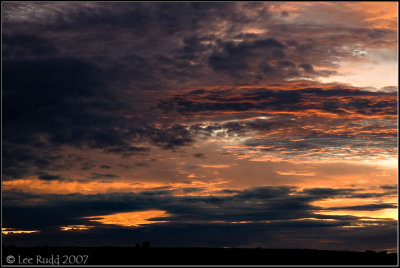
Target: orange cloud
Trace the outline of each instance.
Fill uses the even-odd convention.
[[[110,182],[92,181],[45,181],[34,178],[30,178],[26,179],[20,179],[7,181],[3,181],[3,190],[8,191],[15,190],[19,191],[30,192],[37,194],[68,194],[72,193],[91,194],[121,192],[128,192],[137,193],[143,191],[159,190],[161,188],[176,191],[182,188],[189,187],[198,187],[203,189],[202,191],[195,194],[199,195],[209,195],[214,191],[218,191],[219,189],[218,185],[224,185],[227,181],[219,179],[214,179],[213,182],[209,182],[200,180],[193,180],[190,184],[184,183],[143,182],[137,182],[133,183],[128,181],[118,181],[118,180]],[[214,168],[226,168],[223,166],[214,166]],[[191,177],[195,177],[192,173]]]
[[[365,2],[349,3],[345,3],[345,5],[353,10],[358,13],[365,14],[365,21],[370,24],[371,27],[376,28],[380,28],[392,30],[397,30],[398,8],[398,2],[381,2]]]
[[[20,230],[13,228],[2,228],[2,233],[3,235],[16,234],[28,234],[40,232],[37,230]]]
[[[63,231],[78,231],[87,230],[93,228],[93,226],[81,225],[69,225],[67,226],[62,226],[59,228]]]
[[[292,170],[290,171],[277,171],[275,172],[279,175],[288,176],[304,176],[308,177],[311,176],[315,176],[316,173],[314,172],[308,172],[296,171]]]
[[[206,168],[228,168],[232,165],[226,164],[204,164],[202,165],[201,166],[201,167]]]
[[[169,217],[172,215],[162,210],[149,210],[147,211],[139,211],[119,213],[112,214],[108,215],[96,216],[84,217],[92,221],[99,222],[103,224],[117,225],[121,226],[130,227],[138,227],[144,225],[169,222],[168,221],[154,220],[151,219]]]

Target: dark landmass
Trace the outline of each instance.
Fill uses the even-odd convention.
[[[397,265],[397,253],[392,253],[368,251],[363,252],[349,251],[339,251],[304,249],[293,249],[229,248],[164,248],[142,247],[49,247],[45,246],[39,247],[17,247],[10,246],[3,247],[2,258],[2,265],[8,265],[13,261],[13,265],[29,264],[66,265],[77,264],[96,265]]]

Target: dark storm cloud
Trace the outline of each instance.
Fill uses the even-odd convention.
[[[251,81],[279,81],[291,78],[307,77],[311,75],[322,76],[329,74],[325,71],[314,71],[312,65],[299,62],[297,65],[293,60],[293,56],[286,54],[291,53],[291,48],[273,38],[266,39],[246,40],[239,42],[226,41],[226,42],[218,41],[215,50],[208,58],[208,63],[213,70],[218,73],[226,73],[230,75],[233,80],[238,81],[247,79]],[[334,72],[329,73],[333,74]]]
[[[3,61],[3,117],[4,127],[3,138],[5,146],[4,151],[5,175],[11,175],[8,169],[18,164],[21,160],[25,159],[33,165],[37,167],[43,153],[42,167],[48,166],[48,158],[57,151],[50,147],[66,144],[78,147],[87,146],[93,148],[126,147],[128,136],[115,129],[122,122],[118,112],[123,105],[107,88],[107,80],[102,70],[93,64],[80,60],[68,58],[52,58],[54,59],[8,60]]]
[[[41,10],[48,15],[45,21],[38,17],[29,23],[24,20],[19,20],[16,14],[23,5],[6,4],[3,43],[3,66],[4,134],[3,138],[5,175],[12,177],[22,176],[37,168],[48,168],[57,155],[57,147],[63,145],[104,149],[104,151],[125,156],[148,151],[148,148],[134,145],[135,141],[147,141],[168,149],[192,143],[192,136],[181,126],[176,124],[157,129],[151,124],[155,121],[151,101],[138,98],[141,89],[153,88],[157,89],[164,81],[156,75],[182,76],[182,70],[187,67],[186,58],[202,48],[196,36],[190,38],[184,33],[184,47],[176,53],[186,59],[172,60],[175,67],[166,73],[157,58],[166,56],[143,52],[139,47],[149,48],[146,38],[159,38],[154,44],[165,43],[164,38],[174,33],[189,30],[204,22],[202,17],[211,16],[230,15],[229,8],[232,4],[200,5],[196,3],[160,3],[156,5],[149,3],[125,3],[122,7],[106,4],[95,4],[91,7],[45,4],[31,5],[31,11]],[[121,41],[119,35],[112,35],[107,37],[110,42],[109,47],[103,47],[105,35],[110,35],[110,31],[104,31],[107,27],[142,37],[135,43],[129,38]],[[120,44],[122,51],[126,50],[123,60],[113,56],[114,44]],[[120,87],[133,87],[137,93],[135,97],[125,98],[126,92],[121,92]],[[86,30],[95,31],[87,36]],[[167,53],[163,50],[159,50],[159,54]],[[68,34],[74,38],[65,39]],[[128,51],[127,44],[132,44]],[[124,114],[130,114],[129,118]]]
[[[56,52],[69,57],[78,57],[107,67],[110,73],[116,75],[114,83],[120,87],[130,85],[137,89],[162,89],[207,84],[232,83],[241,83],[274,81],[290,78],[307,78],[331,74],[335,71],[313,69],[313,65],[323,65],[337,60],[336,54],[342,55],[337,49],[328,49],[316,42],[304,44],[292,38],[281,40],[288,31],[276,25],[267,2],[256,7],[249,3],[95,3],[88,5],[77,5],[37,3],[27,4],[32,12],[39,11],[47,16],[36,16],[28,23],[19,17],[19,12],[24,10],[24,5],[9,4],[5,6],[4,30],[6,35],[4,53],[20,59],[24,53],[11,52],[20,48],[38,51],[37,56],[43,51],[47,51],[46,57]],[[269,33],[255,34],[246,32],[247,27],[263,29]],[[37,49],[37,42],[44,46]],[[296,35],[302,31],[298,29]]]
[[[327,49],[322,49],[317,42],[303,43],[294,39],[282,40],[267,5],[247,3],[99,3],[70,5],[65,3],[7,3],[4,7],[3,34],[3,98],[4,130],[3,134],[5,175],[13,177],[21,176],[33,170],[47,168],[58,155],[57,148],[63,145],[94,148],[128,157],[137,153],[144,153],[149,149],[135,143],[149,142],[168,149],[191,144],[195,138],[192,132],[180,125],[167,122],[164,127],[154,127],[159,121],[158,109],[154,109],[161,96],[169,96],[167,89],[175,88],[180,89],[197,85],[262,82],[297,77],[326,75],[312,67],[316,64],[321,64]],[[302,103],[301,98],[306,94],[322,97],[343,96],[346,92],[342,90],[326,92],[311,88],[308,92],[271,92],[267,90],[249,91],[240,97],[225,99],[221,96],[233,94],[229,90],[216,93],[196,91],[160,103],[159,107],[184,113],[192,113],[212,111],[244,111],[264,109],[270,110],[293,111],[306,108],[317,108],[339,114],[347,114],[343,109],[353,109],[362,114],[372,115],[388,112],[395,115],[395,101],[375,103],[368,100],[355,100],[343,106],[335,107],[335,102],[324,101],[322,105]],[[250,34],[244,29],[262,24],[264,29],[277,34]],[[37,14],[28,21],[23,13],[28,11]],[[189,96],[195,97],[202,93],[202,104],[192,100]],[[337,60],[332,49],[325,61]],[[373,32],[374,36],[385,38],[387,32]],[[355,97],[366,93],[358,91],[345,95]],[[227,23],[231,27],[221,28],[222,22]],[[247,9],[257,13],[247,13]],[[152,94],[142,94],[151,90]],[[364,35],[372,34],[364,31]],[[236,128],[232,125],[225,127]]]
[[[248,61],[250,61],[255,58],[261,53],[263,53],[266,60],[277,59],[283,58],[285,55],[284,50],[285,46],[275,39],[270,38],[263,40],[257,40],[253,42],[243,42],[237,45],[232,42],[226,42],[219,45],[222,51],[217,53],[212,54],[209,59],[209,63],[212,68],[216,71],[230,71],[234,74],[242,69],[248,69],[249,67]]]
[[[299,193],[296,187],[262,187],[232,192],[232,196],[197,196],[185,197],[173,196],[174,190],[152,191],[137,193],[122,193],[87,195],[76,194],[60,195],[38,195],[8,191],[4,197],[4,226],[16,228],[39,229],[41,233],[29,236],[29,241],[20,236],[6,238],[8,243],[42,243],[46,240],[46,244],[61,243],[68,244],[70,240],[58,230],[59,226],[82,224],[95,226],[96,228],[80,233],[82,239],[94,246],[100,242],[94,237],[111,232],[113,237],[110,241],[118,245],[130,243],[127,237],[116,240],[120,233],[125,233],[124,228],[110,226],[105,229],[100,224],[81,217],[113,214],[111,213],[157,209],[165,210],[173,216],[159,219],[169,221],[169,223],[134,228],[136,239],[150,240],[155,245],[183,246],[218,245],[225,245],[228,241],[233,246],[250,245],[250,242],[265,246],[269,245],[266,238],[269,237],[284,245],[286,240],[281,236],[290,235],[287,242],[295,243],[306,238],[304,232],[307,232],[307,241],[318,243],[326,237],[334,238],[336,234],[341,234],[336,243],[343,244],[352,236],[341,227],[356,224],[358,218],[353,216],[322,215],[313,213],[324,210],[309,203],[342,194],[353,194],[353,192],[327,188],[321,189],[307,189]],[[370,235],[362,235],[366,240],[376,235],[392,234],[396,229],[396,223],[387,220],[379,223],[379,229],[376,225],[363,227],[359,235],[368,232]],[[28,205],[29,199],[42,200],[47,202],[39,202],[37,206]],[[387,235],[386,243],[395,243],[394,236]],[[162,239],[169,235],[183,238],[179,240]],[[206,231],[219,235],[215,236],[204,235]],[[197,240],[192,240],[198,232],[202,233]],[[185,189],[192,193],[197,192],[196,188]],[[384,242],[378,242],[374,247],[381,247]],[[369,210],[379,209],[371,204]],[[306,218],[316,218],[321,220],[315,221]],[[234,222],[246,221],[240,225]],[[232,236],[235,232],[241,235]],[[322,221],[328,218],[332,221]],[[70,231],[71,236],[76,235]],[[383,205],[380,209],[387,208]],[[306,230],[312,230],[311,234]]]
[[[120,140],[113,140],[113,136],[118,137],[120,136],[111,129],[105,129],[112,119],[110,114],[102,116],[97,113],[101,109],[116,112],[114,107],[109,107],[113,105],[95,97],[103,95],[107,99],[111,98],[110,94],[102,84],[106,82],[101,70],[89,63],[80,60],[70,59],[52,59],[48,60],[11,60],[3,62],[3,74],[4,122],[5,126],[4,137],[7,141],[26,143],[36,135],[45,134],[50,134],[50,141],[56,143],[67,143],[79,145],[85,141],[91,143],[95,146],[105,143],[120,143]],[[20,131],[21,126],[27,135]],[[94,131],[100,125],[102,129]]]
[[[68,20],[59,19],[55,21],[55,27],[67,29],[73,29],[78,25],[91,29],[95,26],[101,27],[110,26],[117,28],[129,28],[133,31],[139,34],[149,34],[149,30],[158,33],[161,29],[161,33],[167,35],[182,31],[189,31],[200,27],[206,17],[218,17],[221,19],[230,16],[240,16],[233,8],[235,4],[229,3],[159,3],[157,5],[150,3],[124,3],[118,6],[108,3],[97,3],[95,9],[87,8],[82,7],[78,12],[70,12]]]
[[[111,57],[105,57],[96,54],[96,48],[82,55],[79,49],[92,42],[101,40],[82,40],[81,30],[106,27],[117,28],[140,35],[154,33],[168,35],[173,31],[181,31],[190,27],[196,27],[196,21],[200,21],[206,14],[218,16],[232,13],[228,11],[230,4],[200,5],[193,3],[186,3],[179,5],[173,3],[156,5],[143,3],[126,3],[123,8],[105,3],[89,8],[79,5],[71,9],[66,8],[60,13],[65,12],[64,16],[51,13],[59,8],[63,10],[63,5],[54,5],[47,10],[45,5],[37,5],[38,10],[42,8],[54,16],[45,21],[38,20],[29,24],[14,21],[11,17],[5,19],[6,31],[19,24],[17,33],[5,33],[4,38],[4,52],[10,60],[4,62],[4,80],[6,127],[7,131],[5,139],[12,139],[19,144],[21,139],[34,139],[37,133],[49,135],[50,141],[59,144],[67,144],[81,147],[87,145],[93,148],[106,148],[107,152],[119,153],[127,156],[147,149],[128,145],[133,136],[151,136],[150,140],[159,145],[168,148],[187,144],[192,140],[179,125],[171,126],[165,130],[146,126],[145,122],[149,122],[149,117],[143,120],[135,118],[127,120],[122,117],[122,113],[139,114],[137,110],[143,110],[139,101],[130,100],[129,109],[123,102],[114,86],[130,83],[123,77],[128,77],[143,88],[157,88],[160,78],[152,75],[154,69],[158,69],[159,62],[156,55],[150,59],[153,53],[148,53],[127,51],[125,61]],[[196,37],[184,37],[185,45],[179,53],[189,54],[201,49]],[[64,40],[62,35],[53,34],[67,31],[76,36],[76,42],[72,39]],[[186,63],[178,61],[176,73],[182,75],[178,69],[187,67]],[[23,135],[17,126],[23,126],[31,135]],[[110,39],[125,44],[130,40],[119,40],[117,35]],[[61,50],[71,57],[60,57],[56,52]],[[8,5],[9,10],[18,10],[18,6]],[[99,38],[105,31],[99,31],[93,35]],[[52,42],[46,37],[49,32],[53,33]],[[30,99],[24,97],[36,92]],[[106,62],[107,68],[98,67]],[[139,125],[144,126],[138,128],[131,125]],[[164,41],[160,39],[155,43]],[[195,49],[192,45],[200,47]],[[31,79],[21,79],[27,77]]]
[[[4,34],[2,37],[2,43],[3,59],[16,58],[34,58],[55,56],[58,53],[56,45],[52,41],[42,37],[36,35],[21,33],[23,34]]]
[[[21,176],[33,167],[46,168],[57,158],[57,146],[66,145],[79,148],[86,147],[103,149],[107,152],[120,154],[125,156],[148,151],[148,148],[129,145],[133,142],[140,140],[147,140],[167,148],[188,144],[192,141],[189,133],[178,124],[165,129],[154,128],[140,119],[123,117],[124,112],[130,112],[126,105],[112,89],[110,85],[110,78],[104,70],[95,64],[83,60],[71,58],[49,58],[47,59],[28,59],[18,60],[12,59],[3,61],[3,115],[4,129],[3,134],[5,175],[13,177]]]

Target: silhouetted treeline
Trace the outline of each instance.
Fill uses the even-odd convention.
[[[152,248],[148,242],[145,242],[141,245],[137,244],[132,247],[33,247],[26,248],[18,247],[3,247],[3,258],[2,263],[8,265],[6,257],[13,256],[15,259],[13,265],[19,261],[31,259],[31,262],[36,262],[39,255],[39,261],[50,261],[55,261],[57,256],[60,264],[80,264],[71,262],[81,262],[85,260],[85,265],[151,265],[176,265],[192,264],[207,265],[219,264],[232,265],[240,264],[245,265],[301,265],[397,265],[397,253],[392,253],[368,251],[363,252],[351,251],[338,251],[303,249],[263,249],[259,248],[255,249],[243,248]],[[61,263],[66,260],[69,263]]]

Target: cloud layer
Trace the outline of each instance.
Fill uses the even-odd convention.
[[[325,208],[313,205],[314,201],[338,198],[358,198],[361,189],[312,188],[301,190],[291,187],[278,186],[253,188],[240,191],[222,190],[223,196],[174,196],[174,190],[154,191],[146,191],[135,194],[127,193],[88,195],[71,194],[67,195],[40,195],[16,193],[9,192],[5,197],[7,205],[3,208],[5,221],[5,225],[21,229],[28,229],[34,226],[41,232],[24,243],[37,244],[42,238],[57,244],[57,239],[64,236],[59,227],[66,225],[96,226],[85,236],[103,235],[115,232],[116,238],[121,239],[120,245],[134,243],[129,239],[145,239],[153,241],[157,245],[190,246],[203,246],[207,243],[221,245],[225,242],[232,246],[242,246],[249,242],[253,245],[268,247],[289,246],[290,241],[278,237],[292,235],[294,246],[305,238],[304,232],[313,231],[311,236],[333,240],[333,244],[319,243],[324,248],[333,248],[338,245],[343,246],[350,239],[355,239],[357,235],[365,233],[357,243],[361,248],[363,243],[377,235],[382,230],[386,238],[385,246],[395,247],[396,241],[395,237],[389,239],[390,233],[395,233],[396,221],[385,219],[377,219],[371,223],[371,219],[367,217],[325,215],[320,213],[326,210],[373,211],[377,209],[396,208],[394,204],[370,204],[362,206],[336,207]],[[161,216],[155,214],[153,222],[154,226],[140,226],[124,227],[113,225],[106,227],[91,220],[93,217],[112,214],[116,212],[150,211],[155,210],[168,212]],[[163,230],[172,230],[181,238],[170,241],[171,237],[159,236]],[[210,228],[215,232],[223,232],[216,237],[210,236],[200,239]],[[250,235],[245,237],[233,234],[240,229],[248,231]],[[388,196],[397,194],[392,189],[381,193]],[[124,234],[130,229],[131,235],[123,239],[119,236]],[[225,241],[221,241],[226,234],[232,236]],[[200,236],[195,240],[191,240],[196,234]],[[26,205],[21,205],[19,200],[23,200]],[[71,230],[71,236],[76,237],[75,233]],[[29,216],[30,222],[23,221]],[[306,244],[305,247],[312,247],[312,244]],[[31,206],[33,199],[36,205]],[[348,233],[350,229],[355,231]]]

